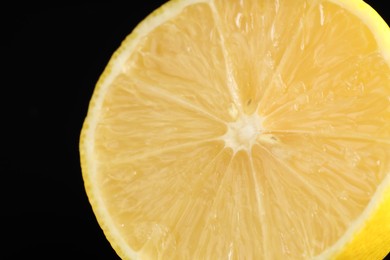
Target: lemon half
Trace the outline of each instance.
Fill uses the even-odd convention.
[[[80,140],[81,163],[86,191],[98,221],[112,246],[123,259],[381,259],[390,251],[390,29],[372,8],[361,0],[179,0],[168,2],[141,22],[112,57],[96,86],[83,127]]]

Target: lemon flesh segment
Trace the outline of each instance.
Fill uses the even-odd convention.
[[[111,61],[96,88],[81,137],[81,157],[87,192],[98,220],[110,241],[123,258],[202,259],[296,259],[325,258],[337,255],[345,247],[344,256],[352,257],[357,244],[371,235],[382,235],[366,252],[369,257],[382,257],[390,250],[390,237],[384,235],[389,229],[390,149],[390,70],[388,57],[389,29],[370,9],[359,1],[232,1],[216,0],[212,1],[178,1],[170,2],[141,24],[125,42]]]

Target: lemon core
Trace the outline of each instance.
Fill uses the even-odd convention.
[[[225,147],[228,147],[232,149],[234,153],[239,152],[237,151],[243,150],[249,152],[259,136],[263,133],[262,121],[263,121],[261,117],[255,113],[251,115],[245,114],[238,116],[236,120],[227,124],[227,130],[226,134],[222,138],[225,143]]]

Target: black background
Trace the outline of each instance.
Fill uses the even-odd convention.
[[[112,54],[119,46],[121,42],[142,19],[166,1],[142,0],[125,5],[94,3],[67,5],[14,5],[0,8],[1,85],[0,90],[0,131],[1,135],[0,174],[0,214],[2,242],[0,250],[0,259],[20,259],[27,256],[39,259],[119,259],[107,241],[96,221],[84,190],[79,160],[78,145],[80,131],[95,84]],[[368,1],[390,25],[390,9],[386,8],[383,0]]]

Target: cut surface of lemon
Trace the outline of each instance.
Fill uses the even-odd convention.
[[[373,9],[360,0],[181,0],[168,2],[139,24],[110,60],[95,89],[80,138],[80,156],[86,191],[96,216],[109,241],[122,259],[381,259],[390,251],[390,29]]]

